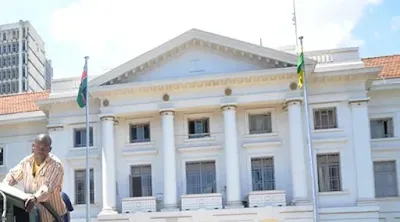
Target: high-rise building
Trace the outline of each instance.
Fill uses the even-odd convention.
[[[24,21],[20,20],[20,22],[0,25],[0,95],[27,92],[36,92],[48,89],[50,85],[46,83],[51,82],[53,72],[50,61],[46,59],[45,46],[44,42],[29,21]]]
[[[52,61],[50,60],[46,60],[45,69],[45,86],[46,90],[50,90],[51,88],[51,83],[53,76],[53,72]]]

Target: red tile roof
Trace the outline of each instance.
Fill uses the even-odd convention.
[[[396,54],[398,55],[393,55],[376,57],[366,58],[362,59],[362,60],[368,68],[369,67],[379,66],[383,66],[383,68],[379,76],[379,77],[388,79],[391,78],[400,78],[400,54]]]
[[[48,98],[49,94],[48,90],[43,92],[36,92],[19,94],[11,95],[0,96],[0,115],[12,114],[16,113],[29,112],[38,111],[39,109],[38,105],[37,107],[34,101]]]

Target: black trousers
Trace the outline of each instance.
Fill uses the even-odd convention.
[[[17,222],[29,222],[29,213],[25,212],[25,210],[20,208],[14,207],[14,216]],[[39,219],[41,218],[37,218]],[[37,220],[39,221],[41,220]]]
[[[25,212],[25,210],[20,208],[14,207],[14,215],[16,219],[16,222],[41,222],[40,213],[40,212],[39,208],[35,207],[34,207],[30,213]],[[64,221],[65,222],[70,222],[70,217],[69,212],[67,213],[61,217]]]

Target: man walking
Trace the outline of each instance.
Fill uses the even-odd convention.
[[[11,169],[2,182],[11,186],[13,186],[20,181],[24,181],[24,190],[26,193],[33,194],[25,201],[25,211],[30,212],[35,205],[40,202],[46,202],[56,211],[59,216],[63,217],[67,212],[59,191],[57,188],[62,186],[64,173],[63,166],[59,159],[52,154],[50,154],[52,141],[48,134],[39,134],[36,138],[33,145],[33,154],[30,155],[24,158],[18,165]],[[54,218],[41,204],[37,204],[42,222],[52,222]]]

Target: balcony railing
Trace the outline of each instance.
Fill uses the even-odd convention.
[[[134,197],[124,198],[122,201],[122,213],[126,213],[145,212],[156,212],[156,198],[152,196],[148,196],[150,197]]]
[[[249,207],[252,208],[256,207],[273,206],[286,206],[286,198],[285,191],[279,190],[271,190],[269,191],[254,191],[250,192],[248,197],[249,201]]]
[[[222,195],[219,193],[211,193],[209,194],[202,194],[182,195],[181,198],[181,209],[184,211],[190,210],[207,209],[222,209]]]

